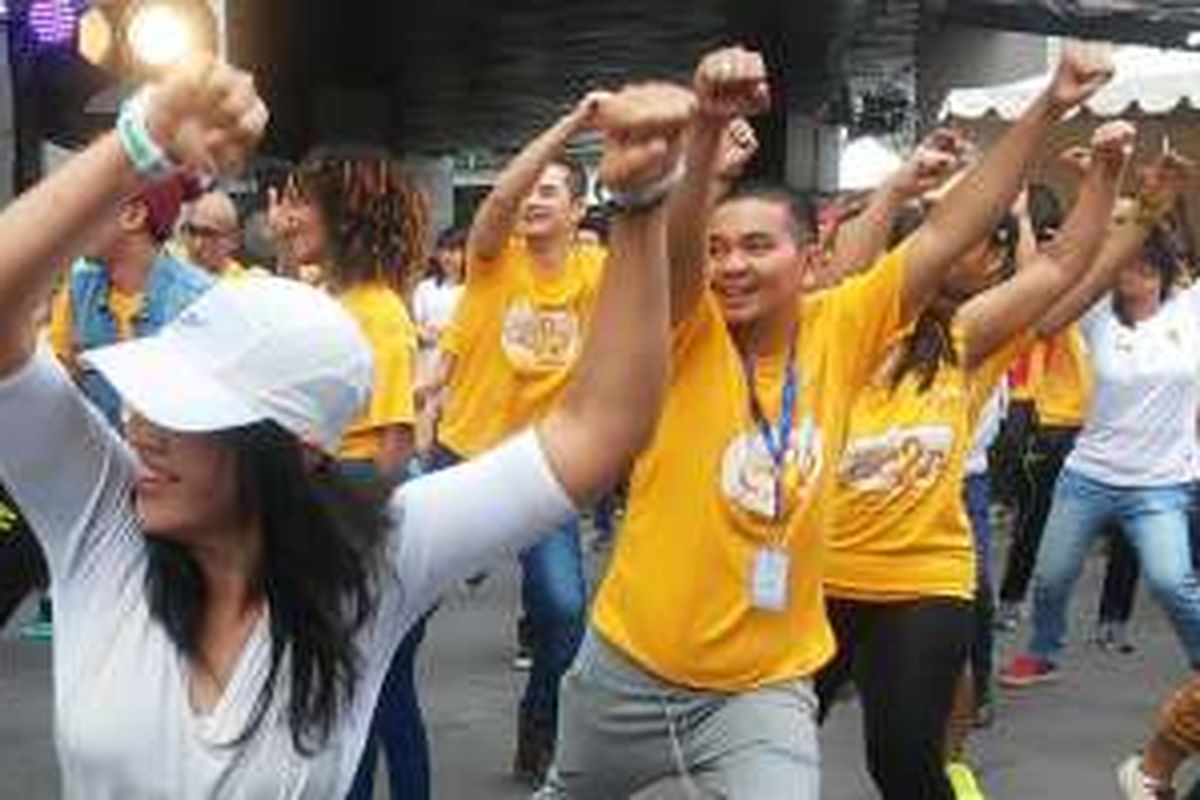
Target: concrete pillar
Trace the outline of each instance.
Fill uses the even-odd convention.
[[[810,116],[792,112],[787,118],[787,142],[786,179],[789,185],[801,190],[825,192],[831,192],[837,190],[839,160],[841,149],[842,135],[839,127],[824,123]]]

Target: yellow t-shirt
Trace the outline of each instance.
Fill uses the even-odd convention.
[[[415,405],[413,393],[415,355],[417,346],[416,329],[399,295],[381,283],[352,288],[338,297],[350,314],[358,321],[370,344],[374,360],[373,387],[368,408],[347,430],[338,457],[344,460],[373,460],[380,452],[380,429],[400,425],[413,424],[415,420]]]
[[[68,285],[64,284],[57,292],[52,303],[49,331],[50,345],[63,364],[73,365],[77,356],[73,327],[73,319]],[[134,321],[140,311],[143,300],[143,293],[126,294],[111,286],[108,297],[108,306],[116,324],[119,341],[126,341],[134,337]]]
[[[492,262],[470,262],[464,292],[451,325],[443,333],[438,346],[455,358],[438,437],[450,449],[462,456],[474,456],[496,445],[513,432],[532,423],[548,410],[564,387],[582,344],[600,284],[606,250],[592,246],[573,246],[562,269],[551,277],[536,270],[522,238],[512,239]]]
[[[846,446],[839,459],[831,502],[825,584],[831,597],[882,602],[924,597],[973,598],[975,587],[975,549],[962,495],[966,461],[981,412],[1002,376],[1028,342],[1029,336],[1019,337],[973,370],[942,366],[928,390],[920,391],[919,378],[911,372],[893,390],[890,378],[901,337],[897,338],[866,387],[860,392],[851,412]],[[963,352],[961,331],[956,331],[957,352]]]
[[[1030,382],[1037,411],[1039,425],[1062,427],[1082,427],[1088,411],[1094,380],[1084,341],[1077,324],[1073,324],[1054,336],[1037,341],[1032,348],[1030,370]]]
[[[799,399],[781,482],[774,481],[774,467],[751,414],[745,367],[714,296],[706,292],[694,314],[676,329],[670,387],[653,442],[637,462],[631,481],[626,519],[607,573],[594,605],[593,623],[604,638],[653,674],[678,685],[717,691],[739,691],[815,673],[832,655],[835,643],[826,619],[821,582],[824,518],[833,460],[841,450],[849,404],[899,325],[904,266],[903,248],[885,257],[874,269],[825,292],[802,299],[795,347]],[[757,560],[772,545],[788,553],[787,601],[783,611],[765,610],[754,602],[751,582]],[[788,353],[759,360],[754,372],[756,393],[768,418],[778,421]],[[782,486],[783,521],[773,520],[776,486]]]

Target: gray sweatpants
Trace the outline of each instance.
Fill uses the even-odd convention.
[[[653,677],[590,630],[561,686],[557,751],[546,785],[535,796],[535,800],[618,800],[667,777],[679,777],[689,798],[726,798],[730,800],[816,800],[819,795],[819,764],[816,728],[816,699],[809,680],[795,680],[740,694],[726,694],[685,689]]]

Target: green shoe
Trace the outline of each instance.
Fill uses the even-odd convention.
[[[987,800],[970,766],[963,762],[952,762],[946,766],[946,772],[955,793],[956,800]]]

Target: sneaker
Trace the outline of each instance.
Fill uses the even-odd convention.
[[[996,631],[1006,633],[1012,633],[1018,630],[1023,616],[1021,603],[1002,602],[997,610],[993,626]]]
[[[1123,800],[1171,800],[1176,796],[1171,788],[1148,776],[1142,771],[1140,755],[1134,755],[1125,760],[1117,770],[1117,781]]]
[[[977,779],[969,765],[964,762],[952,762],[946,766],[946,773],[953,789],[956,800],[987,800],[981,788]]]
[[[512,664],[514,670],[523,672],[531,670],[533,665],[533,661],[532,652],[527,648],[523,646],[519,646],[517,652],[514,657]]]
[[[1031,654],[1020,654],[1015,657],[999,676],[999,685],[1009,688],[1022,688],[1057,680],[1060,674],[1057,666],[1048,660]]]
[[[1097,625],[1091,640],[1092,644],[1106,651],[1127,655],[1136,652],[1136,648],[1129,639],[1128,627],[1125,623],[1112,621],[1101,621]]]

